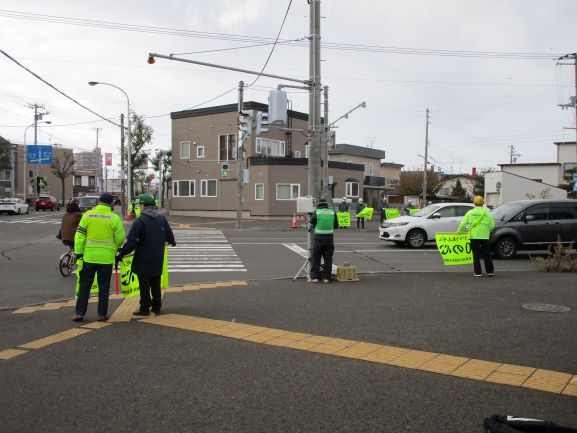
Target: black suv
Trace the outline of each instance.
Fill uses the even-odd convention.
[[[493,209],[491,213],[495,222],[495,228],[491,234],[490,243],[497,257],[504,259],[509,259],[514,257],[519,249],[545,249],[559,240],[565,245],[577,245],[577,200],[568,200],[522,200],[505,203]]]

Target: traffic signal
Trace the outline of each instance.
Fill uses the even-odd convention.
[[[239,111],[239,125],[242,132],[242,138],[248,137],[252,134],[253,124],[254,119],[252,111],[247,112]]]
[[[261,112],[259,111],[256,116],[256,136],[260,136],[263,133],[265,133],[269,131],[269,130],[270,129],[265,126],[269,125],[269,117],[268,113]]]
[[[229,164],[224,163],[221,167],[221,176],[224,177],[228,177],[229,175]]]

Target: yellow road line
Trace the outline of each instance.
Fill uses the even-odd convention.
[[[24,354],[29,352],[25,350],[15,349],[6,349],[8,350],[1,351],[0,354],[0,359],[3,360],[8,360]]]
[[[73,328],[68,330],[37,340],[18,346],[21,348],[28,349],[37,349],[41,348],[60,342],[82,335],[91,331],[87,329]]]
[[[493,383],[533,389],[553,393],[577,397],[577,375],[566,373],[450,355],[358,341],[300,333],[245,324],[176,314],[168,314],[139,320],[140,322],[204,333],[261,344],[349,358],[364,361],[405,368]]]
[[[131,320],[133,313],[139,305],[140,296],[133,296],[125,299],[109,318],[109,322],[126,322]]]
[[[32,306],[30,307],[23,307],[13,311],[13,314],[27,314],[32,313],[36,311],[41,307],[39,306]]]

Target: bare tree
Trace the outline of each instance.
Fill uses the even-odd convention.
[[[414,196],[421,196],[423,189],[423,171],[405,171],[401,172],[399,186],[400,193],[403,195]],[[438,192],[442,185],[441,178],[437,172],[427,171],[427,196],[433,196]]]
[[[59,178],[61,182],[62,194],[62,205],[65,206],[65,179],[70,176],[75,174],[74,167],[75,162],[74,157],[72,152],[67,152],[69,153],[64,153],[62,162],[58,156],[53,157],[53,162],[51,166],[52,170],[51,171],[55,176]]]

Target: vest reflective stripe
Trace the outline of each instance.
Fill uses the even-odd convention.
[[[328,235],[334,233],[334,210],[330,209],[317,209],[316,211],[317,223],[315,227],[315,234]]]
[[[114,245],[114,242],[102,241],[92,239],[88,239],[85,243],[87,245],[91,245],[89,244],[96,245],[106,245],[110,246]]]

